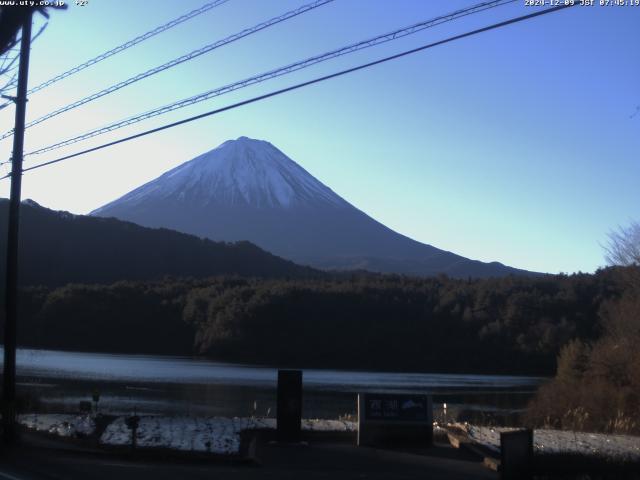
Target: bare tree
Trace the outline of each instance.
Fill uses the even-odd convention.
[[[611,265],[625,267],[621,272],[621,277],[626,284],[625,292],[618,300],[603,308],[602,315],[603,322],[610,335],[618,341],[624,338],[631,339],[636,343],[640,337],[640,222],[634,221],[625,227],[620,227],[616,230],[609,233],[609,240],[608,245],[604,247],[606,260]]]
[[[20,37],[14,40],[12,45],[6,49],[0,57],[0,96],[7,101],[0,102],[0,110],[12,104],[12,93],[17,86],[17,81],[20,53],[19,49]],[[45,23],[32,38],[32,43],[42,34],[49,23]]]
[[[605,247],[605,258],[610,265],[627,266],[640,266],[640,222],[635,221],[624,227],[620,226],[617,230],[611,231],[608,235],[609,242]]]
[[[34,13],[38,12],[48,20],[49,18],[48,9],[65,10],[68,5],[48,6],[37,5],[31,6],[24,5],[14,6],[9,6],[5,5],[0,7],[0,94],[7,100],[12,100],[12,96],[7,94],[17,86],[17,73],[20,55],[19,52],[21,39],[20,36],[21,26],[26,18],[31,18]],[[31,39],[32,43],[45,30],[47,23],[45,23]],[[12,103],[10,101],[1,103],[0,108],[1,109]],[[41,2],[30,2],[36,4]]]
[[[32,6],[15,5],[11,6],[0,6],[0,56],[21,43],[18,34],[25,19],[33,15],[37,11],[47,19],[49,18],[48,9],[59,9],[66,10],[67,4],[63,5],[50,5],[46,6],[42,5]],[[29,2],[35,4],[42,2]]]

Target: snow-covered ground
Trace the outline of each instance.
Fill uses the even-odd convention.
[[[137,446],[141,448],[165,448],[183,451],[202,452],[221,454],[237,454],[240,450],[240,433],[247,430],[276,429],[276,419],[272,418],[181,417],[167,416],[141,416],[139,422],[137,433]],[[97,426],[90,415],[58,414],[26,414],[20,416],[18,420],[21,425],[34,430],[64,437],[84,437],[94,434]],[[126,417],[120,416],[110,423],[100,437],[100,444],[107,446],[124,446],[131,445],[132,435],[125,422]],[[357,425],[353,422],[337,420],[303,419],[302,430],[320,432],[356,432]]]
[[[535,429],[534,434],[534,452],[539,453],[574,453],[592,455],[607,458],[636,461],[640,461],[640,437],[627,435],[617,435],[577,432],[541,429]],[[465,424],[456,424],[455,426],[464,429],[472,440],[499,453],[500,445],[500,432],[514,429],[483,427]]]
[[[145,416],[140,418],[137,434],[137,447],[156,448],[166,448],[184,451],[205,452],[220,454],[238,454],[240,449],[240,433],[246,430],[267,429],[276,429],[276,420],[272,418],[231,418],[217,417],[209,418],[187,417]],[[131,444],[131,430],[125,425],[125,417],[119,417],[109,425],[102,435],[100,441],[103,445],[122,446]],[[356,423],[333,420],[303,420],[302,429],[308,431],[343,432],[355,431]]]
[[[45,432],[63,437],[75,437],[88,436],[94,433],[96,426],[93,418],[89,415],[61,414],[25,414],[18,417],[18,422],[27,428],[42,432]]]

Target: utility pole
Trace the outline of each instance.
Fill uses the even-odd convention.
[[[30,8],[25,15],[21,31],[21,46],[17,93],[13,146],[8,226],[7,258],[6,267],[4,345],[4,365],[2,403],[2,411],[3,439],[6,444],[16,444],[16,351],[17,337],[18,264],[19,213],[20,209],[23,154],[29,59],[31,36],[32,12]]]

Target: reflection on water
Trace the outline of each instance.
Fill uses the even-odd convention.
[[[17,357],[19,388],[39,396],[43,407],[74,409],[81,400],[88,400],[94,387],[101,391],[100,405],[103,411],[127,413],[135,408],[141,412],[237,416],[275,414],[275,392],[277,373],[276,368],[221,363],[196,358],[71,352],[19,349]],[[434,402],[447,402],[453,407],[499,411],[521,409],[543,379],[534,377],[372,372],[304,369],[305,402],[304,415],[310,417],[332,417],[355,412],[355,394],[363,391],[429,393],[434,394]]]

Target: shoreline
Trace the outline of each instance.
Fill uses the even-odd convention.
[[[431,371],[408,369],[395,369],[361,368],[326,366],[307,366],[304,362],[294,365],[281,365],[264,363],[244,362],[236,360],[229,360],[201,355],[191,355],[156,353],[119,352],[107,351],[90,351],[59,348],[55,349],[26,346],[19,346],[16,352],[24,354],[38,353],[43,354],[63,354],[83,356],[103,356],[114,358],[149,359],[178,360],[229,367],[248,368],[272,370],[285,369],[298,369],[321,372],[327,371],[347,373],[366,374],[415,375],[421,375],[449,377],[481,377],[501,379],[520,379],[525,378],[541,382],[549,381],[554,375],[506,373],[464,373],[448,371]],[[4,345],[0,342],[0,352],[4,352]],[[0,354],[0,366],[3,366],[3,358]]]

